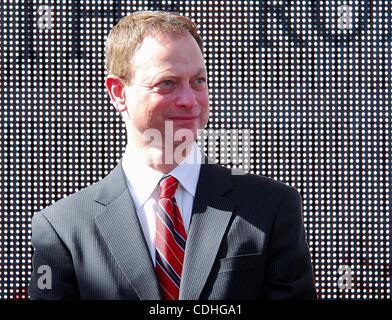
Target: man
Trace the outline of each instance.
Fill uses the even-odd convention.
[[[32,223],[33,271],[28,294],[33,299],[315,299],[315,290],[310,257],[303,226],[300,195],[295,189],[267,178],[248,174],[238,175],[223,167],[210,162],[201,152],[195,142],[198,130],[206,126],[209,110],[207,76],[203,55],[202,42],[194,24],[188,19],[177,14],[158,12],[141,12],[124,17],[113,29],[108,38],[106,51],[109,74],[106,79],[106,85],[113,104],[126,123],[128,143],[122,160],[107,177],[35,214]],[[41,266],[50,267],[51,285],[43,284]]]

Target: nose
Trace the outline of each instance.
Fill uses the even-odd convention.
[[[182,86],[178,93],[178,96],[176,100],[176,105],[179,107],[188,108],[186,109],[191,109],[195,107],[197,103],[195,93],[194,91],[189,84],[187,84]]]

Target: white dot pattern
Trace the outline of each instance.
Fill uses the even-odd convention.
[[[389,1],[258,1],[102,1],[88,0],[79,2],[68,0],[43,8],[49,2],[37,0],[27,2],[7,0],[1,2],[1,33],[0,140],[0,299],[25,299],[31,271],[31,219],[34,213],[58,200],[91,184],[108,174],[122,156],[126,142],[125,125],[110,103],[104,87],[104,44],[109,30],[120,17],[137,10],[159,10],[176,11],[192,18],[197,24],[204,39],[210,91],[211,113],[207,129],[199,144],[209,156],[230,167],[278,179],[296,187],[303,197],[304,220],[314,268],[318,296],[322,299],[390,299],[391,173],[391,31],[392,11]],[[352,273],[352,289],[342,289],[338,286],[340,266],[348,266]]]

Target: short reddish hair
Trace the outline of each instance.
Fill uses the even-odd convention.
[[[139,11],[124,17],[113,27],[109,34],[106,45],[106,67],[109,73],[119,77],[127,83],[132,82],[132,75],[131,60],[137,48],[142,42],[146,36],[174,35],[175,36],[183,35],[187,33],[191,34],[196,41],[201,51],[203,52],[203,43],[196,26],[194,22],[188,18],[177,13],[157,11]]]

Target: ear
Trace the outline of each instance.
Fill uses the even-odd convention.
[[[110,75],[106,77],[105,81],[106,87],[111,99],[112,104],[113,104],[117,111],[121,113],[122,112],[126,110],[127,110],[126,101],[126,97],[124,85],[122,81],[119,77],[112,75]]]

